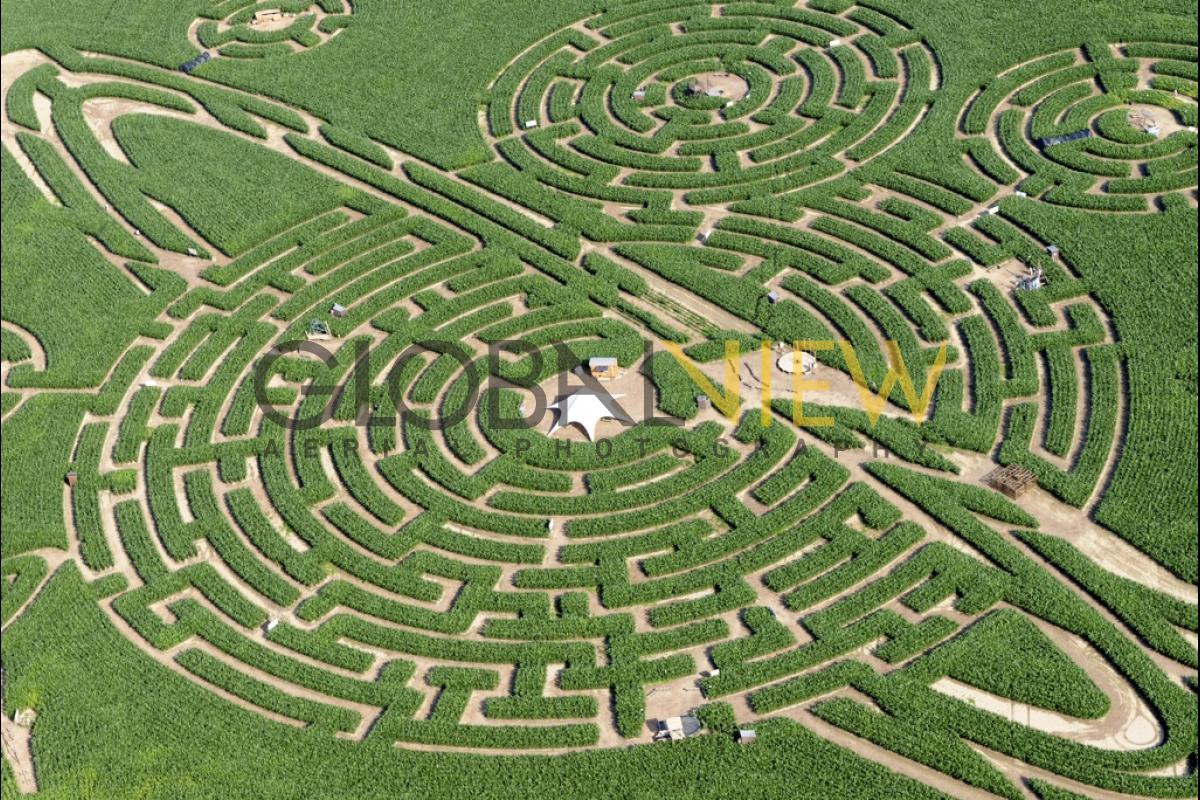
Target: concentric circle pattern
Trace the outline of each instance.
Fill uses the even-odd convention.
[[[488,116],[489,132],[501,154],[520,163],[510,136],[516,133],[533,158],[608,185],[685,191],[688,204],[709,205],[805,187],[885,150],[918,122],[939,84],[932,55],[913,32],[893,18],[875,14],[869,27],[851,16],[756,3],[672,4],[641,3],[592,17],[531,47],[495,82]]]
[[[1194,47],[1140,41],[1122,45],[1098,45],[1046,55],[1008,70],[979,92],[968,105],[961,120],[964,133],[988,135],[994,157],[982,156],[976,164],[992,176],[1014,170],[1028,176],[1020,185],[1024,193],[1065,205],[1117,211],[1143,211],[1152,200],[1170,192],[1197,186],[1197,108],[1194,76]]]
[[[219,56],[235,58],[262,58],[286,55],[315,47],[330,39],[350,23],[353,7],[349,0],[265,0],[233,0],[216,6],[213,13],[225,15],[219,18],[202,17],[191,27],[191,37],[200,48],[215,51]]]
[[[257,715],[350,740],[424,749],[554,752],[652,741],[657,721],[699,709],[710,732],[787,716],[848,747],[877,746],[896,766],[934,784],[1020,797],[1013,781],[1031,774],[1150,796],[1179,794],[1172,770],[1193,752],[1194,698],[1177,679],[1190,662],[1188,586],[1093,520],[1129,435],[1129,352],[1093,284],[1045,232],[1045,204],[1164,213],[1195,202],[1195,48],[1148,42],[1053,53],[1009,69],[940,115],[942,71],[926,39],[887,4],[639,1],[583,19],[519,52],[487,89],[481,132],[495,160],[447,170],[297,107],[171,70],[112,57],[26,52],[5,99],[5,161],[75,221],[153,309],[113,368],[80,389],[65,499],[73,558],[113,624],[145,657]],[[326,41],[347,19],[349,4],[224,3],[192,33],[222,57],[283,55]],[[324,203],[294,191],[274,228],[226,211],[224,194],[175,195],[178,153],[190,142],[246,156],[248,183],[284,174]],[[59,386],[35,335],[5,321],[6,379],[6,416]],[[591,357],[615,358],[620,376],[605,384],[632,419],[611,412],[587,435],[562,410]],[[937,119],[945,124],[946,159],[880,158]],[[727,415],[659,344],[679,345],[706,380],[740,391]],[[997,468],[1029,478],[1020,502],[990,489]],[[1008,656],[1030,659],[1055,681],[1009,680]],[[800,372],[773,343],[810,340]],[[910,417],[941,360],[927,420]],[[1155,592],[1122,595],[1128,577],[1156,579]],[[882,394],[879,423],[865,410],[860,387]],[[792,377],[826,379],[828,394],[804,394]],[[894,378],[901,361],[914,390]]]

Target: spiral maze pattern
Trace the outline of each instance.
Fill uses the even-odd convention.
[[[487,118],[496,149],[515,164],[571,173],[582,195],[619,201],[639,186],[648,195],[671,190],[692,206],[712,206],[801,188],[844,171],[845,166],[883,152],[919,121],[938,86],[937,70],[930,50],[901,22],[864,8],[844,16],[760,3],[694,4],[638,3],[596,16],[540,42],[518,57],[493,85]],[[513,139],[514,132],[538,130]]]
[[[1027,198],[1132,211],[1195,185],[1195,135],[1183,129],[1150,142],[1121,118],[1128,100],[1194,123],[1195,101],[1174,101],[1180,50],[1143,43],[1097,53],[1051,55],[1002,75],[964,109],[961,143],[985,186],[894,169],[860,179],[844,173],[879,156],[921,121],[939,86],[932,52],[904,22],[871,8],[845,5],[839,12],[761,4],[650,1],[592,17],[527,49],[490,87],[486,133],[502,162],[447,174],[379,144],[367,160],[301,111],[206,84],[204,96],[154,70],[100,58],[46,66],[7,97],[23,168],[58,187],[51,147],[122,221],[102,232],[112,253],[135,222],[154,256],[127,268],[170,303],[157,328],[140,337],[101,388],[77,439],[71,500],[79,559],[90,578],[123,577],[103,603],[120,629],[155,659],[235,702],[288,724],[312,726],[342,737],[451,748],[564,749],[650,740],[647,721],[726,699],[742,724],[780,713],[869,741],[965,782],[1006,795],[1020,774],[1055,775],[1111,789],[1186,758],[1186,741],[1167,728],[1126,754],[1087,738],[1004,721],[931,686],[956,670],[951,654],[983,637],[1048,638],[1080,658],[1074,617],[1094,611],[1042,567],[1063,555],[1043,533],[1023,533],[1019,550],[995,528],[1038,528],[1038,519],[974,485],[990,459],[1028,467],[1065,506],[1087,507],[1111,467],[1123,410],[1120,357],[1101,310],[1064,261],[1003,212],[1015,185]],[[830,405],[831,429],[793,427],[786,391],[769,426],[753,407],[728,422],[657,374],[658,400],[686,421],[680,428],[604,423],[607,453],[582,441],[502,429],[477,408],[442,431],[426,431],[419,419],[460,410],[474,383],[490,376],[552,388],[581,358],[613,354],[625,368],[640,366],[646,339],[673,338],[711,362],[724,329],[779,340],[848,338],[876,388],[889,365],[881,339],[895,339],[919,388],[940,344],[953,350],[929,424],[919,427]],[[286,138],[290,156],[347,183],[346,203],[228,258],[205,247],[183,221],[110,190],[133,171],[67,161],[84,149],[86,106],[119,79],[155,110],[255,141]],[[273,347],[311,335],[315,319],[328,328],[328,363],[293,354],[274,361],[265,393],[284,413],[311,416],[326,400],[300,391],[307,382],[346,385],[365,370],[367,395],[345,394],[322,426],[294,431],[256,407],[253,374]],[[1114,647],[1118,673],[1089,672],[1112,701],[1074,710],[1082,718],[1140,713],[1121,693],[1140,675]],[[1049,285],[1017,294],[1006,272],[1017,257],[1044,270]],[[355,418],[391,404],[390,383],[412,413],[400,422],[362,427]],[[528,394],[502,388],[485,392],[506,419],[521,416]],[[538,351],[490,361],[487,345],[519,337]],[[21,92],[52,97],[55,126],[43,125]],[[207,27],[231,38],[221,54],[277,45]],[[1092,138],[1037,148],[1031,140],[1087,128]],[[1176,658],[1183,639],[1153,636],[1145,646]],[[259,4],[230,10],[228,31],[237,31]],[[16,367],[9,383],[37,388],[36,372]],[[1131,87],[1147,58],[1159,86]],[[835,351],[820,356],[833,375],[850,367]],[[933,725],[944,754],[920,750]],[[354,345],[374,346],[365,367]],[[151,259],[191,277],[166,276]],[[1005,756],[986,761],[971,744]]]
[[[1194,190],[1197,180],[1195,47],[1141,41],[1122,45],[1092,44],[1078,50],[1050,54],[1011,69],[979,92],[965,108],[960,128],[967,134],[988,134],[991,142],[973,141],[985,154],[976,162],[983,172],[1009,181],[1024,175],[1019,187],[1028,194],[1058,204],[1098,210],[1145,211],[1148,203],[1187,202],[1182,191]]]
[[[353,8],[349,0],[279,0],[273,1],[227,0],[217,5],[194,23],[190,31],[192,41],[202,50],[210,50],[223,57],[238,58],[262,58],[286,55],[315,47],[327,41],[351,23]]]

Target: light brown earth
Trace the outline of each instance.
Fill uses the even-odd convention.
[[[1052,731],[1073,739],[1124,750],[1144,749],[1157,741],[1159,725],[1134,691],[1094,651],[1061,631],[1047,630],[1073,659],[1084,667],[1113,701],[1113,711],[1102,720],[1084,723],[1016,704],[959,686],[942,684],[938,687],[1039,729]],[[1085,510],[1068,508],[1037,488],[1021,499],[1021,506],[1038,518],[1043,530],[1064,536],[1103,567],[1191,603],[1196,601],[1196,587],[1182,582],[1107,530],[1091,522]],[[809,704],[781,712],[834,742],[849,747],[890,768],[960,797],[980,797],[984,794],[915,763],[863,741],[812,716]],[[643,276],[657,292],[722,327],[752,332],[750,324],[696,297],[640,267],[616,256],[606,247],[585,242],[585,252],[597,249]],[[647,717],[659,718],[684,712],[701,701],[693,676],[647,689]],[[110,121],[123,113],[148,110],[139,104],[120,101],[92,101],[85,106],[88,121],[108,153],[120,161],[123,157],[111,135]],[[197,646],[261,680],[294,695],[329,703],[330,699],[265,674],[257,674],[204,643],[190,641],[175,650],[163,652],[144,645],[142,649],[166,667],[183,673],[173,656],[180,648]],[[823,367],[811,379],[828,381],[830,389],[805,395],[814,402],[860,406],[858,388],[842,373]],[[905,517],[918,520],[929,533],[929,539],[944,541],[967,553],[974,551],[910,503],[886,490],[880,489],[888,499],[902,509]],[[745,356],[739,370],[745,408],[753,408],[762,396],[765,375],[757,353]],[[625,408],[637,420],[645,381],[633,369],[605,388],[637,399]],[[45,57],[28,50],[4,56],[4,95],[13,79],[30,67],[43,62]],[[995,464],[989,456],[956,452],[949,456],[963,467],[963,480],[974,482]],[[119,545],[111,518],[111,497],[102,496],[106,535],[118,560],[115,570],[130,576],[132,586],[138,583]],[[761,593],[758,602],[773,608],[801,643],[807,640],[807,634],[798,625],[792,613],[784,611],[776,597],[751,580]],[[165,264],[179,271],[195,286],[202,282],[197,273],[207,262],[192,264],[184,257],[159,252]],[[837,459],[861,478],[861,464],[873,458],[869,451],[840,452]],[[601,714],[601,745],[618,745],[628,741],[620,738],[606,712]],[[478,189],[480,193],[515,210],[542,225],[550,224],[548,218],[515,203]],[[488,724],[481,711],[481,703],[488,693],[474,693],[463,722]],[[216,557],[206,558],[228,582],[253,596],[253,592]],[[773,392],[789,393],[792,378],[772,366],[769,379]],[[282,139],[282,131],[271,126],[266,146],[293,158],[297,157]],[[336,179],[377,195],[374,189],[319,165],[309,165]],[[1003,756],[988,754],[1012,774],[1040,774],[1023,764],[1018,768]],[[547,563],[555,558],[556,544],[563,543],[560,524],[545,542]],[[105,603],[111,621],[129,640],[138,641],[137,635]],[[420,665],[412,687],[428,693],[425,709],[432,703],[432,691],[421,680],[430,663]],[[363,737],[376,709],[355,706],[363,715],[363,722],[350,738]],[[999,285],[1010,282],[1011,267],[985,271],[985,275]],[[446,584],[441,598],[431,606],[440,610],[448,607],[454,596],[454,585]],[[252,470],[249,481],[263,508],[271,507]],[[700,669],[708,669],[704,648],[694,648],[689,651]],[[612,436],[622,429],[617,422],[603,422],[600,435]],[[202,112],[192,117],[182,116],[200,124],[218,127],[217,122]],[[733,698],[742,718],[753,717],[742,696]],[[649,629],[644,608],[633,612],[639,630]],[[861,656],[881,671],[893,668],[865,652]],[[260,713],[273,716],[217,689],[213,689],[231,701]],[[165,342],[138,341],[161,348],[172,342],[183,328],[182,324]],[[32,167],[20,155],[19,147],[10,147],[25,172],[32,173]],[[608,693],[600,689],[593,693],[602,709],[607,709]],[[571,430],[556,435],[574,441],[583,439],[582,432]],[[412,157],[389,148],[389,153],[398,165]],[[65,158],[85,187],[88,182],[73,160]],[[331,502],[355,503],[343,489]],[[911,617],[913,613],[893,601],[886,607]],[[313,137],[320,120],[304,113]],[[735,613],[725,615],[733,631],[741,630]],[[726,211],[706,209],[706,224]],[[4,140],[7,145],[14,132],[5,119]],[[76,544],[69,554],[57,554],[58,562],[78,555]],[[105,446],[106,460],[115,437],[115,425]],[[546,688],[549,695],[557,692],[552,672]],[[701,419],[717,419],[720,415],[714,410],[701,413]],[[979,204],[966,219],[970,219],[995,199]],[[695,330],[693,321],[683,317],[676,322]],[[266,647],[274,648],[259,632],[254,637]],[[39,367],[40,348],[33,348],[35,369]],[[631,580],[638,580],[639,570],[630,564]],[[466,637],[477,637],[480,619]],[[119,418],[126,412],[128,398],[114,417]],[[648,741],[651,733],[647,731],[634,741]],[[172,222],[181,223],[176,214],[167,210]],[[824,607],[845,595],[840,595],[817,606]],[[1056,783],[1070,787],[1073,783],[1055,778]],[[145,503],[144,487],[135,495]],[[721,377],[718,369],[712,375],[718,385]],[[137,377],[134,385],[149,378],[144,374]],[[1034,399],[1044,406],[1046,400],[1041,394]],[[852,690],[840,690],[843,696],[855,695]],[[391,492],[390,497],[397,502],[406,502]],[[952,615],[953,609],[939,609],[940,613]],[[1100,609],[1104,616],[1119,625],[1105,610]],[[1106,477],[1112,470],[1111,459],[1105,470]],[[550,427],[548,417],[538,429]],[[326,463],[326,471],[333,475],[332,464]],[[730,82],[728,90],[733,93],[738,88]],[[507,676],[502,676],[501,687],[507,686]],[[195,592],[188,595],[207,603]],[[272,609],[285,616],[287,609]],[[888,407],[888,413],[899,413],[898,409]],[[380,659],[390,656],[381,652],[376,654]],[[9,743],[6,723],[6,756]],[[948,219],[946,228],[958,223]],[[57,139],[54,144],[66,155]],[[296,721],[278,718],[289,725]],[[1044,562],[1025,550],[1035,561]],[[994,131],[989,134],[996,145]],[[1113,796],[1102,792],[1097,797]],[[508,571],[503,582],[511,579]],[[15,766],[20,762],[10,756]]]

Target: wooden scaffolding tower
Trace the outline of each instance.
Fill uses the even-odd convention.
[[[986,474],[982,481],[1011,498],[1018,498],[1028,490],[1031,486],[1036,484],[1036,477],[1032,471],[1020,465],[1011,465],[1003,467],[999,467]]]

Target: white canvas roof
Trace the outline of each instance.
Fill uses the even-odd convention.
[[[563,397],[548,407],[558,412],[557,417],[549,432],[551,436],[558,430],[572,424],[577,424],[584,430],[590,440],[594,440],[597,426],[601,419],[616,419],[628,422],[633,422],[619,405],[611,401],[620,395],[610,398],[583,389]]]

